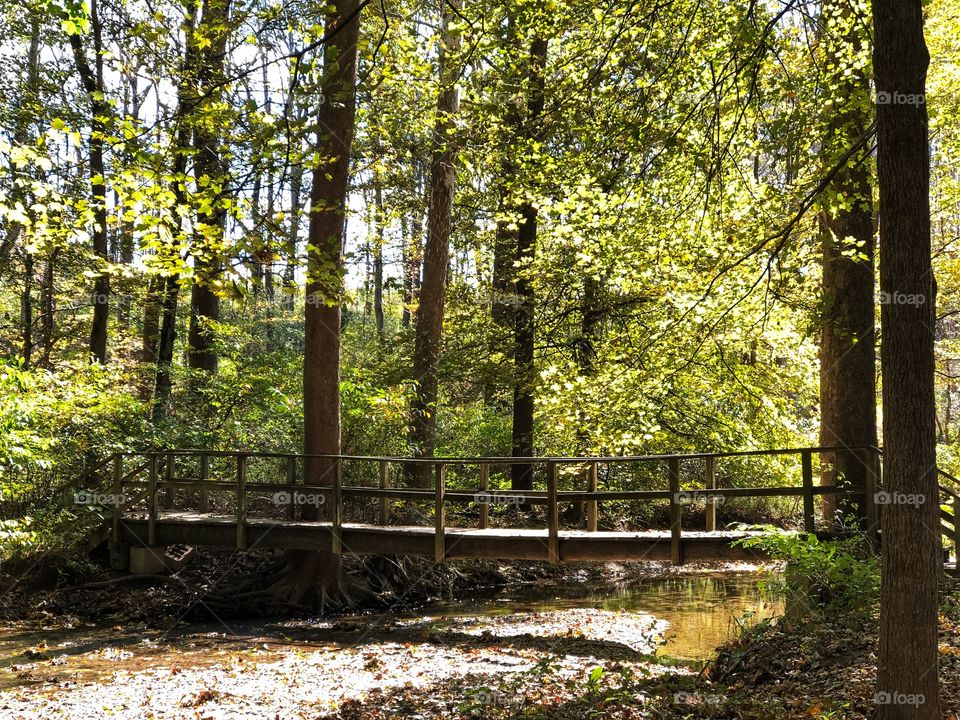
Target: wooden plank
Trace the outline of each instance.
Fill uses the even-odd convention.
[[[165,480],[172,480],[175,474],[175,456],[173,452],[168,452],[166,455]],[[175,500],[175,492],[169,485],[164,491],[163,509],[170,510],[174,508]]]
[[[331,517],[331,552],[336,555],[342,554],[343,549],[342,530],[343,508],[343,468],[342,461],[338,459],[333,462],[335,462],[332,498]]]
[[[446,558],[445,537],[445,472],[446,466],[442,463],[435,463],[435,517],[434,540],[434,558],[436,563],[440,564],[444,563]]]
[[[586,506],[587,514],[587,531],[596,533],[598,525],[598,503],[597,499],[587,500]],[[598,462],[591,462],[588,471],[588,492],[592,494],[597,493],[598,489]]]
[[[480,466],[480,492],[487,496],[489,489],[489,481],[490,465],[484,462]],[[479,529],[487,529],[489,526],[489,503],[485,502],[480,504],[480,512]]]
[[[247,465],[247,457],[244,455],[237,455],[237,482],[236,497],[237,519],[237,549],[242,550],[247,550],[246,533],[247,500],[246,495]]]
[[[385,490],[389,489],[389,470],[390,466],[389,462],[382,459],[379,463],[379,486],[381,490]],[[379,502],[379,524],[385,526],[389,524],[390,510],[390,505],[389,498],[382,496]]]
[[[123,456],[116,453],[113,457],[113,491],[115,504],[113,509],[112,520],[111,544],[115,545],[119,542],[120,534],[120,527],[124,504],[122,496],[123,492]]]
[[[671,544],[671,560],[674,565],[681,565],[683,560],[681,530],[682,518],[682,507],[679,496],[680,488],[680,462],[678,458],[669,458],[668,463],[668,477],[670,497],[669,501]]]
[[[435,494],[432,489],[392,488],[382,489],[378,487],[360,486],[350,486],[341,488],[342,497],[398,498],[404,498],[410,500],[432,500]],[[473,498],[473,493],[461,493],[466,497]]]
[[[717,509],[715,497],[712,493],[716,488],[716,458],[712,457],[705,458],[705,486],[708,496],[706,501],[705,516],[705,530],[713,533],[716,529],[716,519]]]
[[[209,481],[209,456],[203,453],[200,457],[200,480],[205,483]],[[204,513],[209,512],[209,488],[201,488],[199,491],[199,512]]]
[[[287,482],[285,491],[290,499],[286,512],[287,520],[293,520],[296,518],[296,503],[292,501],[297,490],[297,459],[295,455],[292,455],[287,458],[286,477]]]
[[[553,462],[547,462],[547,484],[548,500],[547,504],[548,532],[548,559],[551,564],[558,564],[560,560],[558,497],[557,499],[558,481],[557,463]]]
[[[152,546],[156,544],[156,524],[158,513],[158,505],[157,488],[159,456],[155,453],[150,454],[150,463],[148,481],[148,545]]]
[[[810,450],[803,450],[801,454],[802,467],[803,501],[804,527],[806,532],[810,533],[815,532],[814,501],[813,486],[812,453]]]

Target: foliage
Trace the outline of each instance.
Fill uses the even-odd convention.
[[[782,580],[765,581],[772,589],[790,596],[800,596],[813,611],[829,612],[836,609],[872,612],[879,597],[880,581],[879,558],[867,548],[864,540],[858,537],[836,540],[821,540],[813,533],[787,532],[769,527],[752,529],[764,529],[763,534],[739,540],[736,544],[746,548],[762,551],[774,559],[786,562],[786,571]]]

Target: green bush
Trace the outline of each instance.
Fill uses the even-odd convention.
[[[792,607],[800,610],[799,614],[814,614],[835,609],[872,611],[879,597],[880,583],[879,561],[862,538],[822,541],[814,534],[780,530],[764,525],[762,535],[739,540],[736,544],[745,548],[760,550],[774,559],[786,561],[786,569],[783,579],[765,583],[774,590],[781,592],[787,596],[789,614]]]

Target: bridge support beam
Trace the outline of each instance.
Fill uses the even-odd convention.
[[[681,537],[682,527],[682,506],[680,502],[680,458],[673,457],[668,460],[668,475],[669,487],[671,547],[671,560],[674,565],[683,565],[682,541]]]

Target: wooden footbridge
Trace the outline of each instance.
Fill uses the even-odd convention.
[[[881,452],[875,448],[818,448],[760,451],[582,458],[434,458],[428,459],[182,450],[113,454],[90,469],[85,478],[102,478],[100,490],[79,499],[113,511],[108,526],[112,547],[185,545],[253,548],[328,549],[335,553],[428,556],[440,563],[457,557],[562,561],[663,560],[677,564],[696,559],[734,559],[746,552],[730,545],[750,532],[720,529],[729,506],[756,498],[777,498],[798,527],[817,532],[817,499],[828,495],[854,497],[866,508],[868,535],[875,543],[879,529],[878,498],[881,502]],[[852,452],[866,468],[866,487],[850,490],[814,484],[814,464],[823,453]],[[942,528],[952,545],[960,545],[960,482],[941,472]],[[603,510],[615,505],[618,517],[664,517],[664,530],[618,524]],[[511,465],[529,466],[531,490],[504,489]],[[786,486],[745,486],[735,478],[796,475],[797,483]],[[430,483],[427,487],[409,487],[412,478]]]

